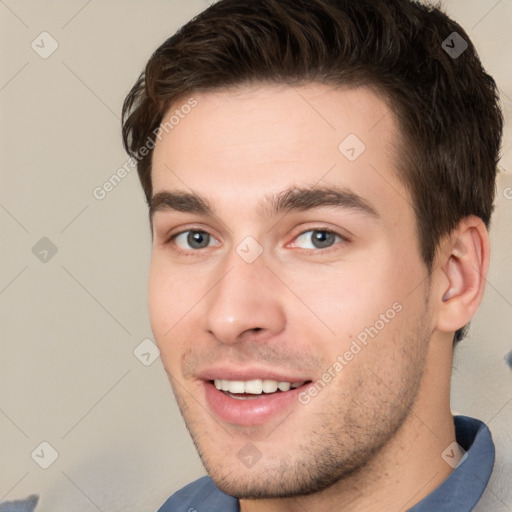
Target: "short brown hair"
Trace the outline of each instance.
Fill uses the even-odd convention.
[[[125,99],[123,107],[123,142],[128,153],[137,160],[138,172],[148,203],[152,195],[151,172],[152,149],[142,158],[139,152],[144,146],[154,148],[156,135],[164,115],[174,102],[190,93],[263,82],[295,85],[318,82],[330,85],[367,86],[382,96],[396,116],[401,129],[402,149],[396,171],[410,192],[415,210],[422,257],[430,273],[440,239],[452,231],[465,216],[476,215],[489,227],[495,193],[495,183],[503,125],[495,80],[484,71],[475,49],[465,31],[439,8],[409,0],[221,0],[198,15],[167,40],[153,53],[141,75]],[[463,52],[459,55],[449,51],[457,45]],[[454,339],[463,337],[460,329]]]

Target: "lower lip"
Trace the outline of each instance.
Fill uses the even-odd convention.
[[[206,401],[216,417],[226,422],[242,426],[252,426],[265,423],[273,418],[283,414],[294,406],[299,406],[298,396],[307,385],[284,392],[278,392],[271,394],[265,394],[257,395],[259,398],[243,399],[238,399],[232,398],[216,388],[211,382],[204,382]]]

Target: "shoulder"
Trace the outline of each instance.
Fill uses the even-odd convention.
[[[205,476],[187,485],[175,493],[159,508],[157,512],[173,512],[177,511],[184,512],[197,512],[201,510],[207,510],[202,506],[208,504],[208,512],[239,512],[238,500],[220,491],[209,476]]]

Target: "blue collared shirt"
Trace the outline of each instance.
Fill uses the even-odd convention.
[[[476,419],[465,416],[455,416],[454,420],[457,443],[466,451],[466,455],[444,482],[417,504],[410,508],[408,512],[469,512],[473,510],[483,493],[491,475],[495,458],[495,450],[490,431],[484,423]],[[204,512],[239,512],[239,503],[237,499],[227,495],[218,489],[210,477],[205,476],[179,490],[164,503],[158,512],[186,512],[191,511]]]

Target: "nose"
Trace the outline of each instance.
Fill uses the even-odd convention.
[[[249,263],[245,261],[233,250],[233,254],[223,263],[223,272],[216,275],[211,290],[206,296],[203,304],[201,320],[204,324],[203,328],[220,342],[226,344],[234,344],[248,337],[254,337],[256,332],[259,339],[267,338],[280,333],[285,327],[286,323],[283,286],[271,271],[266,267],[264,253],[256,261]]]

